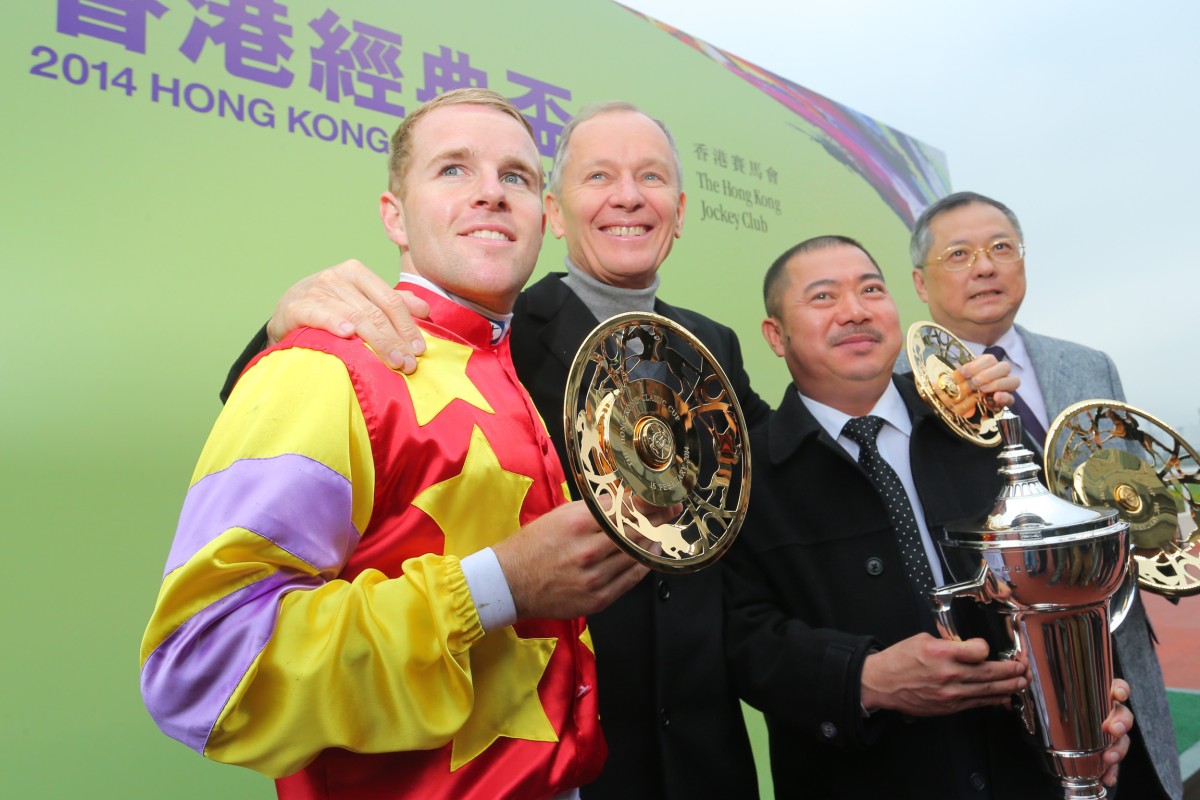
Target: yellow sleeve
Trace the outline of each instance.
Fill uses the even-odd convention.
[[[405,563],[403,577],[391,579],[376,571],[365,571],[352,582],[337,579],[370,518],[376,476],[367,428],[346,368],[335,356],[294,347],[268,354],[244,375],[214,427],[191,481],[155,609],[142,643],[142,691],[148,709],[164,731],[215,760],[244,765],[274,777],[293,773],[329,746],[371,753],[433,748],[448,742],[469,715],[474,703],[469,647],[484,635],[457,558],[431,554]]]

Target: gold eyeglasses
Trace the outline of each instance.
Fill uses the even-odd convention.
[[[1025,256],[1025,246],[1022,242],[1006,237],[996,239],[983,247],[973,249],[963,245],[954,245],[947,248],[935,260],[923,266],[939,265],[946,271],[953,272],[971,268],[981,253],[985,253],[994,264],[1015,263]]]

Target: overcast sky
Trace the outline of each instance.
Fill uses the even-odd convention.
[[[1196,334],[1200,292],[1200,164],[1199,49],[1200,5],[1194,2],[1069,2],[1014,0],[1001,4],[959,0],[840,0],[820,3],[803,0],[623,0],[628,5],[943,150],[954,190],[975,190],[1007,203],[1020,216],[1027,243],[1028,294],[1017,321],[1035,331],[1078,341],[1108,352],[1118,364],[1129,402],[1158,416],[1200,448],[1200,348]]]

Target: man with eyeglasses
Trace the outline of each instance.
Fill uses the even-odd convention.
[[[1012,211],[999,202],[971,192],[961,192],[947,196],[926,209],[915,225],[910,247],[916,291],[927,304],[934,321],[952,331],[975,353],[990,353],[1013,364],[1013,372],[1021,381],[1021,389],[1015,409],[1040,452],[1051,421],[1064,407],[1086,398],[1124,399],[1117,368],[1106,354],[1080,345],[1032,333],[1013,323],[1025,295],[1024,246],[1020,225]]]
[[[802,241],[779,256],[765,275],[763,337],[793,378],[771,419],[749,434],[755,472],[747,517],[737,544],[725,555],[725,642],[731,673],[744,700],[763,711],[769,730],[774,797],[914,800],[1061,800],[1062,786],[1043,769],[1038,752],[1026,744],[1016,716],[1002,707],[1029,680],[1022,662],[988,660],[987,642],[973,635],[961,642],[939,639],[926,592],[946,577],[934,543],[948,523],[976,512],[995,498],[1000,485],[994,453],[958,438],[919,397],[911,377],[892,374],[902,342],[898,311],[877,263],[857,241],[837,234]],[[985,354],[960,368],[961,376],[1007,405],[1017,384],[1006,365]],[[1127,750],[1131,717],[1125,708],[1115,708],[1104,728],[1117,739],[1105,757],[1107,782],[1119,778],[1115,763]],[[979,607],[962,607],[964,629],[982,630]],[[1128,687],[1114,680],[1114,698],[1123,699]]]
[[[974,192],[958,192],[941,199],[926,209],[915,224],[910,244],[915,288],[935,321],[959,337],[976,354],[989,353],[1009,362],[1021,385],[1012,408],[1020,415],[1031,438],[1042,450],[1049,424],[1062,410],[1073,403],[1094,398],[1125,400],[1115,363],[1105,353],[1078,344],[1034,333],[1014,323],[1026,290],[1023,234],[1017,216],[1004,204]],[[1161,671],[1152,643],[1153,635],[1139,597],[1114,637],[1118,673],[1132,685],[1131,705],[1137,721],[1130,752],[1122,765],[1117,797],[1182,797],[1182,786],[1178,755]],[[902,372],[909,369],[906,362],[897,365]]]

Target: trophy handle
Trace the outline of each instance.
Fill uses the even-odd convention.
[[[990,570],[985,563],[980,568],[975,577],[967,581],[936,588],[929,593],[938,631],[941,638],[956,641],[963,641],[951,612],[951,605],[954,598],[969,597],[982,604],[992,600],[992,593],[988,589]],[[1035,706],[1028,686],[1013,695],[1013,710],[1019,714],[1027,732],[1031,735],[1036,734]],[[1016,648],[1011,648],[998,653],[999,660],[1017,660],[1019,652]]]
[[[1131,536],[1130,543],[1129,565],[1126,578],[1122,585],[1109,600],[1110,621],[1109,626],[1110,633],[1115,633],[1126,618],[1136,598],[1138,587],[1138,568],[1134,558],[1133,541]]]
[[[956,641],[963,641],[951,612],[952,599],[963,597],[970,597],[981,603],[987,602],[986,584],[989,571],[986,565],[982,565],[976,576],[967,581],[935,588],[929,593],[938,631],[941,638]]]
[[[1037,734],[1037,727],[1035,713],[1035,708],[1029,685],[1025,688],[1020,690],[1012,696],[1012,708],[1021,718],[1027,732],[1031,736]],[[1012,661],[1017,659],[1019,651],[1015,648],[1004,651],[999,654],[1000,660]]]

